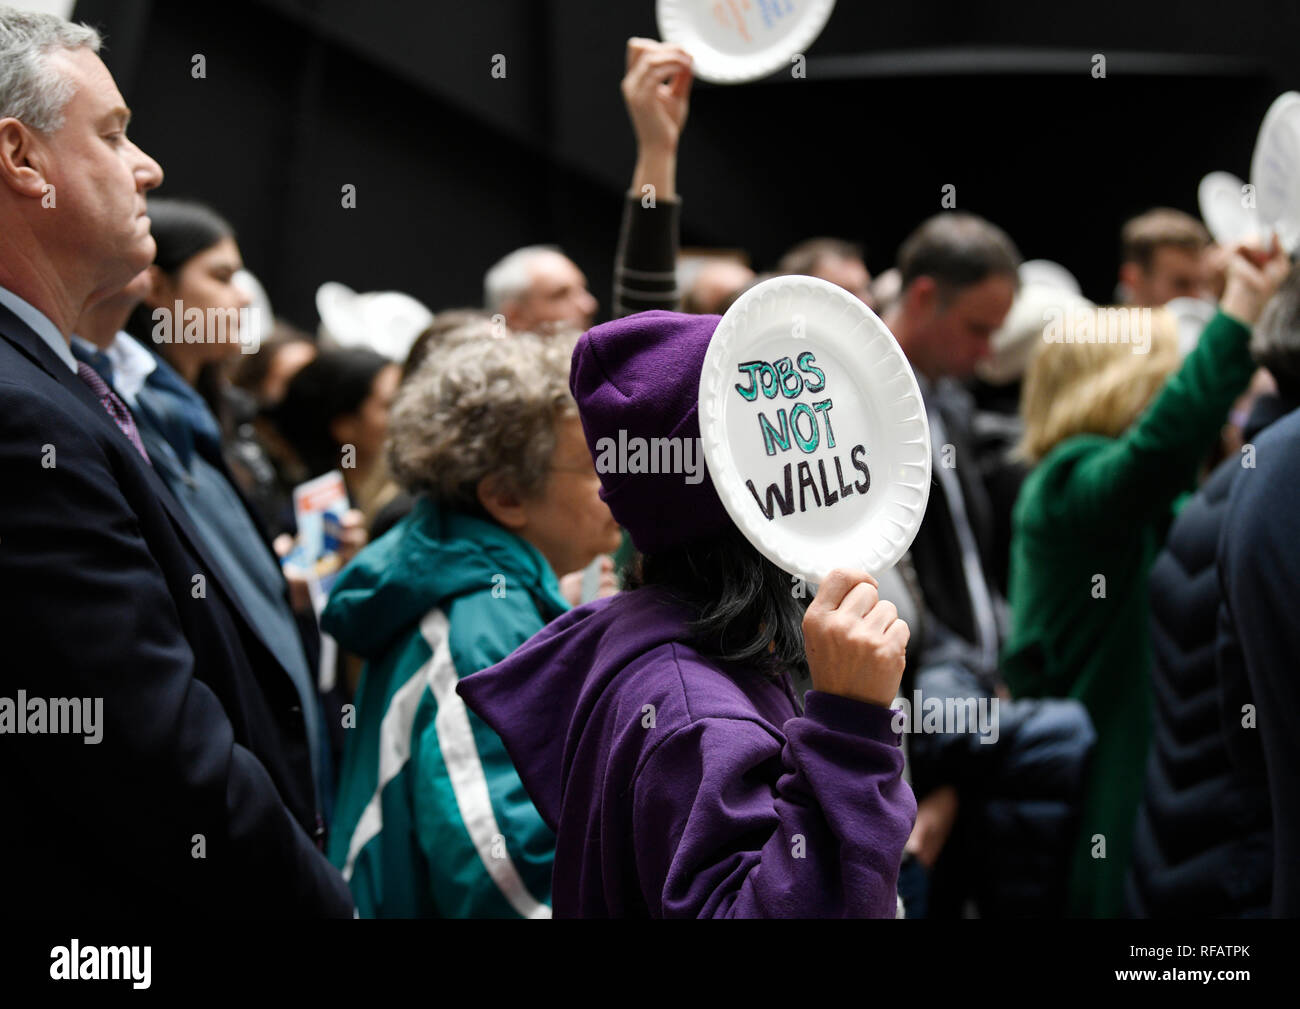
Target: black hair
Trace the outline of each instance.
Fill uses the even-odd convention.
[[[151,223],[151,232],[158,247],[154,264],[169,275],[175,276],[189,260],[227,238],[235,238],[234,228],[212,208],[194,201],[161,197],[148,199],[148,212]]]
[[[233,227],[212,209],[201,203],[175,198],[155,197],[148,200],[150,228],[157,247],[154,265],[174,279],[190,260],[226,239],[236,236]],[[223,392],[224,381],[217,365],[206,365],[200,371],[195,382],[195,387],[219,421],[223,431],[229,432],[231,420]],[[146,346],[152,346],[153,314],[147,304],[141,303],[132,312],[126,324],[126,331]]]
[[[1022,258],[1014,244],[1004,231],[985,219],[972,214],[948,212],[935,215],[924,222],[905,240],[898,253],[897,262],[903,291],[920,276],[930,276],[950,295],[996,275],[1009,277],[1018,284],[1017,272]]]
[[[339,467],[339,445],[329,431],[332,420],[356,412],[371,394],[374,381],[380,371],[394,362],[368,347],[322,349],[315,359],[299,370],[289,383],[283,400],[265,413],[297,454],[313,477]]]
[[[317,340],[310,334],[300,330],[283,320],[275,319],[270,335],[262,340],[257,353],[241,355],[231,374],[232,384],[244,390],[260,402],[262,397],[262,387],[266,381],[279,351],[299,343],[315,346]]]
[[[812,590],[800,579],[789,574],[761,555],[733,525],[723,534],[651,555],[636,555],[624,575],[625,588],[659,586],[700,615],[689,625],[690,645],[706,657],[729,666],[753,670],[769,675],[784,671],[796,677],[807,673],[801,622]]]

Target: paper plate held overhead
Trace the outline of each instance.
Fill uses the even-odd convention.
[[[1271,105],[1262,122],[1251,164],[1251,180],[1255,187],[1258,211],[1261,222],[1275,231],[1283,248],[1294,256],[1300,249],[1300,93],[1292,91],[1282,94]]]
[[[1198,200],[1201,217],[1216,242],[1227,245],[1254,238],[1262,238],[1266,231],[1253,200],[1248,199],[1244,181],[1229,172],[1211,172],[1202,179],[1198,188]]]
[[[832,283],[806,276],[783,276],[760,283],[741,296],[724,316],[707,349],[700,380],[699,420],[706,463],[719,496],[735,524],[764,556],[785,570],[816,584],[834,567],[858,568],[877,575],[891,568],[908,549],[920,525],[928,501],[931,461],[928,422],[916,379],[900,347],[880,319],[859,300]]]
[[[695,75],[714,83],[733,84],[759,79],[791,64],[791,58],[811,45],[823,29],[834,7],[835,0],[657,0],[657,17],[661,38],[684,47],[693,57]]]

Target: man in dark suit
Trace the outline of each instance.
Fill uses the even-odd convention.
[[[946,212],[926,221],[903,243],[897,260],[903,287],[897,308],[887,321],[917,374],[931,424],[934,480],[926,515],[911,550],[933,628],[940,626],[970,648],[963,660],[985,676],[993,675],[997,667],[1000,629],[992,547],[995,517],[975,459],[974,402],[959,383],[974,376],[975,365],[991,352],[991,337],[1005,319],[1018,289],[1019,253],[1001,229],[973,215]]]
[[[0,801],[9,827],[0,838],[0,860],[11,867],[5,909],[11,915],[349,916],[353,907],[346,885],[323,857],[302,713],[292,684],[254,631],[242,602],[228,591],[182,510],[151,467],[130,415],[112,392],[70,354],[68,336],[85,306],[122,287],[154,258],[144,194],[162,181],[160,167],[125,138],[129,111],[97,53],[97,34],[54,18],[0,7],[0,604],[5,658],[0,664]],[[93,734],[66,714],[79,702],[98,714]]]
[[[1006,612],[998,578],[1006,566],[996,549],[1009,538],[1010,514],[997,514],[980,462],[973,397],[962,384],[991,350],[991,338],[1010,310],[1018,289],[1019,254],[1009,237],[992,223],[973,215],[948,211],[923,222],[901,246],[897,261],[902,287],[898,304],[887,320],[916,373],[928,415],[932,445],[932,483],[927,510],[910,552],[925,605],[916,659],[909,662],[913,686],[929,699],[997,698],[998,743],[989,745],[969,732],[920,733],[908,740],[919,815],[906,851],[924,870],[905,862],[899,888],[925,891],[924,872],[934,871],[928,909],[941,915],[959,913],[967,897],[974,897],[982,915],[1040,916],[1059,912],[1080,771],[1094,737],[1085,712],[1076,702],[1008,701],[998,666]]]
[[[1218,546],[1217,561],[1222,599],[1218,613],[1217,665],[1221,692],[1220,722],[1238,766],[1258,771],[1247,753],[1260,750],[1272,813],[1273,876],[1271,914],[1279,919],[1300,917],[1300,791],[1295,786],[1300,769],[1300,678],[1296,674],[1296,660],[1300,650],[1300,625],[1295,618],[1295,601],[1300,590],[1300,515],[1294,505],[1300,492],[1300,410],[1294,410],[1268,428],[1254,443],[1254,468],[1243,467],[1233,484]]]

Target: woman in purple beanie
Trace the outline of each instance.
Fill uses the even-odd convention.
[[[459,682],[464,701],[500,735],[537,809],[556,834],[552,905],[556,917],[894,917],[900,859],[915,816],[915,797],[901,777],[903,758],[890,705],[899,688],[909,630],[864,572],[834,571],[805,611],[789,576],[762,557],[732,524],[703,468],[696,411],[702,358],[720,317],[648,312],[594,327],[574,350],[570,383],[608,505],[639,551],[627,592],[574,609],[552,622],[507,659]],[[679,466],[651,465],[645,449],[666,444]],[[813,683],[801,710],[790,676],[806,670]]]

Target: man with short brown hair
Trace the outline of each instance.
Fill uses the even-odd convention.
[[[860,299],[871,308],[876,308],[871,287],[871,276],[865,264],[863,247],[857,244],[833,237],[818,237],[802,241],[787,251],[778,262],[777,274],[814,276],[836,284]]]
[[[1202,223],[1184,212],[1167,208],[1155,208],[1127,221],[1122,230],[1119,278],[1124,304],[1156,307],[1178,297],[1203,297],[1206,293],[1206,280],[1203,253],[1210,243],[1210,237]]]

